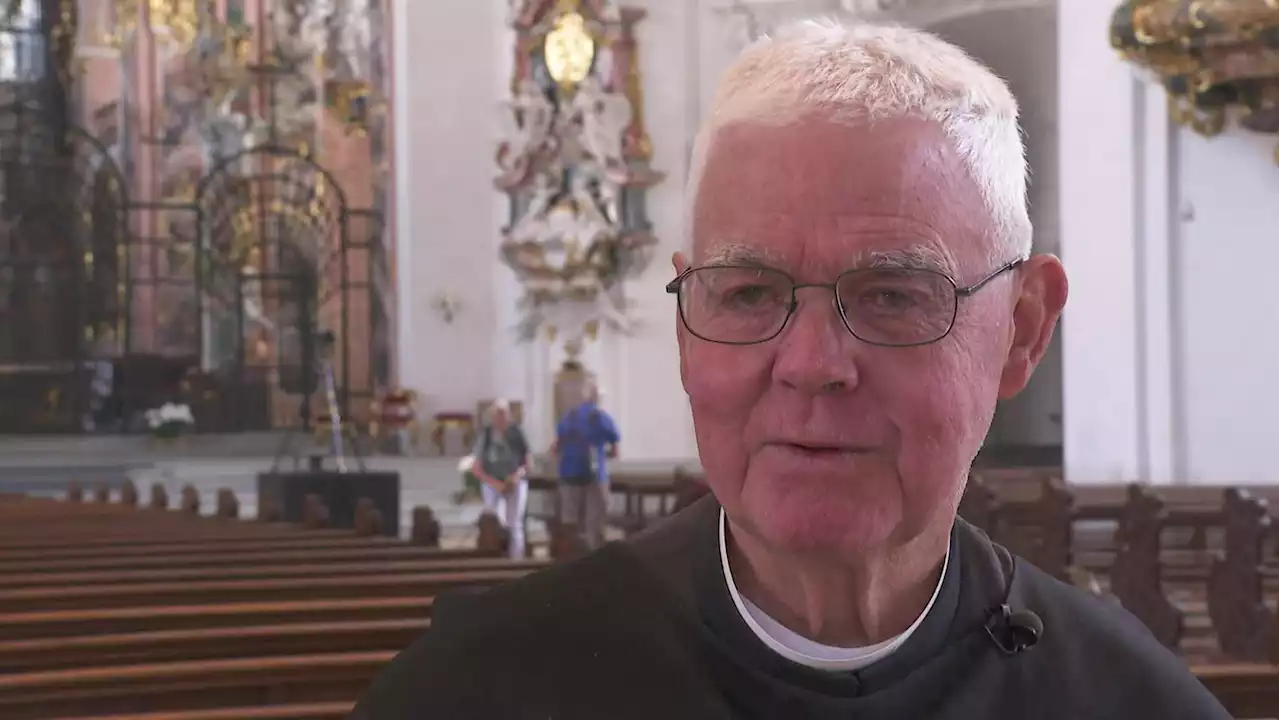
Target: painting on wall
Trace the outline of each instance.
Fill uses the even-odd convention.
[[[571,358],[606,325],[625,333],[632,327],[623,282],[647,267],[655,241],[645,209],[645,193],[664,176],[650,167],[652,148],[645,128],[635,30],[645,13],[607,0],[528,0],[511,4],[508,20],[516,35],[511,93],[501,112],[506,127],[495,157],[499,172],[494,184],[510,198],[510,223],[502,230],[501,257],[514,271],[522,287],[520,335],[525,340],[562,333]]]
[[[390,275],[386,217],[390,183],[384,0],[0,0],[0,252],[0,307],[18,307],[51,321],[0,330],[0,355],[15,333],[73,367],[85,362],[125,365],[142,356],[170,369],[178,388],[195,407],[197,423],[219,430],[263,429],[294,424],[309,411],[299,409],[299,398],[311,394],[318,365],[331,360],[343,405],[355,410],[390,382]],[[43,288],[56,276],[81,288],[57,310]],[[73,190],[64,198],[45,198],[22,190],[52,177]],[[114,397],[117,422],[127,422],[149,398]],[[89,396],[73,371],[65,382],[77,388],[63,396]],[[6,220],[26,242],[6,243]],[[322,352],[327,335],[335,337],[331,359]],[[60,217],[78,218],[75,228],[58,227]]]

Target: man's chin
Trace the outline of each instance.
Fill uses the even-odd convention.
[[[743,497],[741,512],[745,515],[744,522],[758,539],[777,551],[805,555],[844,555],[864,552],[884,545],[893,534],[899,522],[899,510],[884,503],[859,502],[857,498],[812,496],[802,492],[790,492],[782,494],[760,493]]]

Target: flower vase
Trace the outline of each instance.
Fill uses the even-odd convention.
[[[152,445],[158,448],[173,449],[180,446],[184,433],[185,427],[183,423],[177,422],[164,422],[151,429]]]

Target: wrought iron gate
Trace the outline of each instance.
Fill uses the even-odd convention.
[[[58,108],[33,100],[13,102],[0,108],[0,398],[0,432],[76,432],[90,425],[110,395],[110,358],[128,350],[128,201],[125,180],[110,153],[83,129],[67,125]]]
[[[223,404],[217,413],[231,429],[264,429],[290,426],[321,411],[322,395],[311,396],[319,371],[331,366],[338,390],[338,403],[345,416],[355,400],[372,397],[378,378],[378,363],[372,349],[378,322],[373,311],[374,277],[379,267],[380,227],[356,229],[340,184],[314,160],[291,149],[269,145],[245,151],[222,161],[199,183],[195,200],[200,228],[196,267],[200,363],[205,372],[217,377]],[[352,230],[368,230],[353,241]]]

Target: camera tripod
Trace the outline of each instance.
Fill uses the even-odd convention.
[[[337,472],[344,473],[349,471],[345,459],[342,420],[337,398],[335,378],[331,358],[331,352],[335,340],[333,332],[320,333],[319,339],[322,349],[319,359],[319,365],[314,376],[310,373],[310,348],[304,348],[304,370],[306,391],[300,402],[299,412],[301,432],[306,436],[313,435],[313,425],[311,415],[311,400],[317,384],[323,383],[330,426],[330,431],[325,454],[313,453],[308,456],[309,470],[316,471],[322,469],[325,457],[333,457]],[[301,458],[294,450],[294,437],[299,432],[299,427],[291,427],[282,438],[272,463],[271,472],[277,472],[282,458],[288,455],[292,458],[293,471],[298,471]],[[359,448],[358,439],[353,439],[350,447],[359,471],[365,471],[364,460]]]

